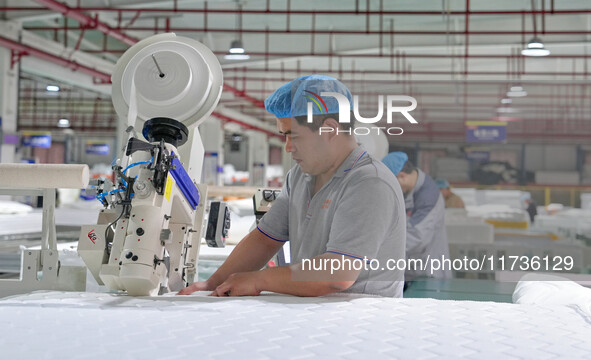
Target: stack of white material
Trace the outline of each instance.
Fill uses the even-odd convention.
[[[523,209],[523,202],[522,200],[525,195],[529,195],[529,192],[527,192],[516,190],[477,190],[473,188],[453,188],[452,192],[461,197],[466,206],[483,205],[504,205],[512,208],[519,209]]]
[[[583,193],[580,195],[581,203],[581,208],[584,209],[591,210],[591,193]]]
[[[507,205],[491,204],[493,205],[467,206],[466,208],[469,216],[482,218],[487,220],[517,222],[530,222],[529,214],[524,210],[513,208]]]
[[[518,209],[522,209],[522,197],[529,193],[517,190],[481,190],[482,196],[481,202],[477,205],[505,205],[512,208]]]
[[[535,229],[541,231],[553,233],[571,241],[572,242],[580,242],[583,238],[591,239],[591,223],[589,219],[591,219],[591,209],[565,209],[567,210],[560,211],[552,215],[537,215],[535,219]]]
[[[237,171],[233,165],[229,164],[225,164],[223,167],[224,184],[229,185],[237,183],[246,183],[249,178],[249,172],[245,171]]]
[[[580,175],[578,171],[535,171],[535,181],[537,184],[560,185],[580,185]]]
[[[436,178],[442,178],[447,180],[451,182],[465,182],[469,181],[469,163],[466,159],[450,158],[438,158],[434,160],[433,171]]]
[[[25,214],[30,212],[34,209],[31,206],[17,202],[13,201],[6,201],[0,200],[0,214]]]
[[[447,237],[450,244],[492,244],[494,240],[494,226],[485,222],[482,218],[474,217],[469,217],[467,211],[463,209],[446,209],[445,218],[445,222]]]
[[[478,205],[479,203],[478,199],[479,191],[474,188],[456,188],[454,187],[451,191],[462,199],[465,205],[468,206]]]

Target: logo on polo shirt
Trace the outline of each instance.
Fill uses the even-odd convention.
[[[321,207],[321,209],[328,209],[332,200],[328,199],[326,200],[325,200]]]

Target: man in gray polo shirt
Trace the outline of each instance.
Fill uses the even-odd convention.
[[[402,191],[394,175],[378,160],[369,155],[362,146],[358,146],[348,124],[339,122],[339,105],[334,97],[320,95],[324,92],[340,93],[353,103],[349,90],[336,79],[320,75],[308,75],[281,86],[265,102],[266,109],[277,117],[277,125],[280,133],[286,135],[286,151],[291,152],[296,164],[287,175],[285,184],[280,195],[256,228],[242,240],[225,262],[207,281],[195,283],[178,293],[188,294],[198,290],[212,290],[213,296],[233,296],[258,295],[262,290],[302,296],[319,296],[339,291],[401,297],[404,278],[404,269],[395,269],[405,258],[406,223]],[[265,264],[287,241],[290,247],[291,265],[260,270]],[[307,111],[312,111],[313,122],[308,124]]]

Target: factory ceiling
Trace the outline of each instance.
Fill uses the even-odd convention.
[[[322,73],[339,78],[360,98],[360,112],[367,117],[376,116],[378,95],[405,95],[415,97],[418,104],[413,114],[420,126],[406,127],[404,141],[462,142],[464,138],[466,121],[508,120],[509,138],[516,141],[573,142],[582,143],[591,141],[591,93],[589,77],[591,50],[591,3],[587,0],[421,0],[290,0],[200,1],[34,0],[0,0],[3,27],[11,24],[21,29],[18,36],[0,35],[0,45],[12,49],[14,59],[20,61],[21,71],[19,129],[55,129],[55,117],[70,116],[73,130],[115,132],[116,115],[110,104],[110,73],[120,55],[134,43],[156,33],[171,32],[203,41],[218,57],[224,70],[225,90],[220,105],[221,121],[232,121],[229,113],[255,119],[270,127],[274,125],[274,117],[263,110],[262,101],[278,86],[300,75]],[[533,38],[539,39],[550,55],[535,57],[521,55]],[[231,43],[241,41],[249,59],[226,59]],[[51,83],[64,89],[56,94],[45,90]],[[409,125],[401,116],[396,123]]]

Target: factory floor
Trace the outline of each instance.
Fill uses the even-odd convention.
[[[444,280],[428,279],[420,279],[413,282],[404,294],[404,298],[432,298],[442,300],[462,300],[503,302],[512,303],[512,296],[516,283],[512,282],[498,282],[494,280],[460,279],[448,279]]]

